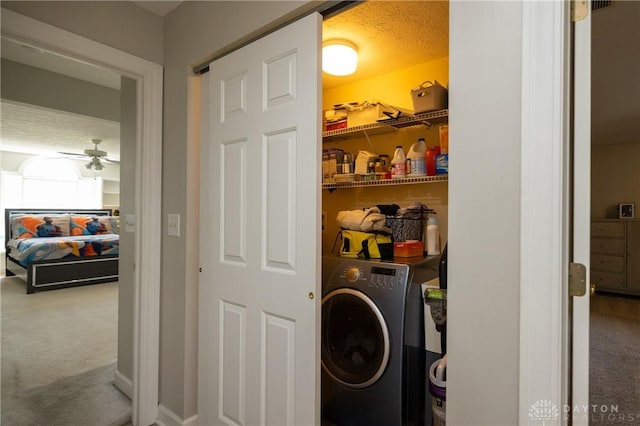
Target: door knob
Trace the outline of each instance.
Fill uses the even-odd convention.
[[[595,293],[596,289],[596,285],[592,282],[591,284],[590,282],[590,296],[593,296]]]

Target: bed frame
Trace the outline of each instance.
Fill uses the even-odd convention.
[[[30,294],[39,291],[117,281],[118,277],[118,254],[87,258],[45,260],[33,262],[25,268],[18,261],[11,258],[7,249],[6,256],[6,276],[17,276],[26,282],[26,293]],[[112,215],[111,209],[74,209],[70,210],[54,209],[5,209],[5,248],[11,236],[11,217],[15,215],[28,214],[76,214],[106,216]]]

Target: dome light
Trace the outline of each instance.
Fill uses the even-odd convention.
[[[323,71],[331,75],[342,76],[353,74],[357,70],[358,54],[355,45],[349,41],[343,40],[330,40],[325,42],[323,47],[322,64]]]

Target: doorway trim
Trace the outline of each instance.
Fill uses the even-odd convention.
[[[136,221],[134,294],[133,367],[132,425],[150,425],[156,421],[158,410],[160,278],[161,252],[161,183],[162,114],[163,66],[3,8],[1,25],[3,36],[38,46],[67,57],[105,67],[137,81],[137,113],[139,118],[137,124],[135,200],[136,217],[145,219]]]
[[[523,2],[522,60],[521,204],[520,357],[519,398],[519,424],[531,424],[531,411],[540,408],[555,409],[553,421],[558,421],[568,400],[567,349],[568,322],[567,318],[568,288],[568,190],[569,186],[568,129],[568,27],[568,2]]]

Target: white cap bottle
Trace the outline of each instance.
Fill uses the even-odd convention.
[[[439,229],[437,220],[435,216],[430,216],[427,222],[427,255],[431,256],[434,255],[440,255],[440,244]]]
[[[424,138],[419,138],[418,142],[415,143],[411,146],[407,155],[408,162],[410,165],[407,171],[408,177],[421,176],[426,176],[425,159],[426,152],[427,148]]]
[[[391,163],[392,167],[392,178],[406,178],[406,158],[405,154],[401,145],[398,145],[395,150],[393,159]]]

